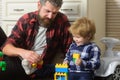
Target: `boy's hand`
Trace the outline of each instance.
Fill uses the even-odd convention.
[[[79,66],[80,64],[81,66],[82,60],[83,59],[80,58],[76,59],[76,60],[75,64]]]
[[[64,64],[68,64],[68,61],[67,60],[62,63]]]

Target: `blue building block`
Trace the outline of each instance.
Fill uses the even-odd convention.
[[[59,76],[57,80],[65,80],[65,77],[63,76]]]
[[[56,68],[55,71],[58,72],[63,72],[67,73],[68,72],[68,68]]]

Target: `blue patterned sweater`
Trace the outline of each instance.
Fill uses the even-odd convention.
[[[83,45],[77,46],[75,42],[73,42],[70,46],[65,58],[64,61],[67,60],[69,63],[69,70],[72,72],[86,72],[93,71],[99,68],[100,64],[100,53],[101,55],[100,48],[93,42],[91,42]],[[81,57],[82,61],[81,65],[77,66],[75,64],[73,61],[73,53],[77,53],[80,54],[80,59]]]

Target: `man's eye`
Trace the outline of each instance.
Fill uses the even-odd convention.
[[[53,13],[55,15],[58,13],[55,13],[57,12]]]
[[[47,13],[51,12],[47,10],[46,10]]]

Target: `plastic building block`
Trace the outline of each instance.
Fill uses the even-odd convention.
[[[6,62],[4,61],[0,61],[0,69],[3,71],[7,70],[6,69]]]
[[[36,63],[38,64],[34,63],[33,62],[32,67],[35,68],[40,68],[38,69],[42,68],[43,61],[39,61],[41,62]]]
[[[68,72],[68,65],[66,64],[56,64],[55,69],[56,72]]]
[[[3,52],[0,52],[0,57],[3,57]]]
[[[67,77],[68,79],[67,75],[68,77],[68,73],[62,73],[58,72],[57,74],[57,71],[54,75],[54,80],[68,80]]]
[[[68,69],[66,68],[55,68],[55,71],[58,72],[68,72]]]
[[[4,60],[3,59],[3,54],[4,53],[0,52],[0,61]]]
[[[41,69],[42,67],[43,61],[41,61],[38,63],[31,64],[28,60],[24,59],[23,59],[21,63],[23,68],[24,69],[26,74],[29,75],[33,73],[36,69]]]
[[[75,64],[76,60],[76,59],[80,58],[80,54],[76,53],[74,53],[73,56],[73,61]]]
[[[3,52],[0,52],[0,67],[1,71],[5,71],[6,69],[6,63],[7,62],[3,61],[3,54],[4,56]]]
[[[56,63],[55,68],[54,80],[68,80],[68,65],[66,64],[57,64]]]
[[[57,79],[58,80],[65,80],[65,77],[62,77],[62,76]]]
[[[66,64],[56,64],[55,67],[58,68],[68,68],[68,65]]]

